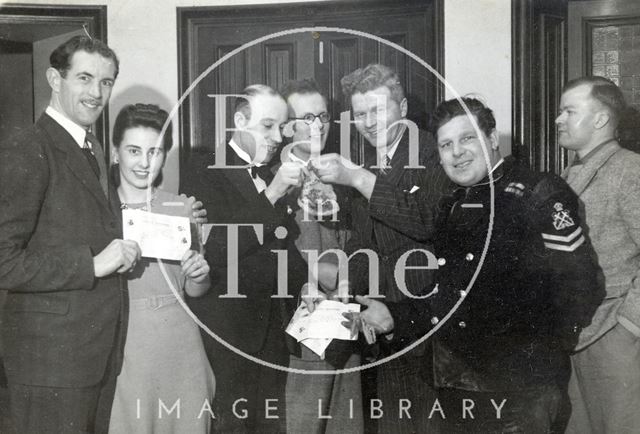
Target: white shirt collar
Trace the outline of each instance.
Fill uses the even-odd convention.
[[[85,148],[86,129],[77,124],[69,119],[61,113],[51,106],[48,106],[45,111],[47,115],[48,115],[53,119],[69,133],[77,144],[82,148]]]
[[[403,130],[394,141],[390,147],[386,148],[386,150],[382,155],[383,159],[385,155],[388,156],[389,160],[392,160],[394,155],[403,136],[406,130],[406,126]]]
[[[244,161],[249,165],[259,167],[265,165],[262,163],[254,163],[248,153],[240,148],[240,146],[235,143],[233,139],[229,140],[229,145],[234,151],[238,156],[238,157]]]

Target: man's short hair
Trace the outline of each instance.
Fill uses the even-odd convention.
[[[278,94],[274,89],[266,85],[260,84],[254,84],[247,87],[240,93],[245,96],[236,98],[234,106],[234,113],[241,112],[248,121],[251,117],[251,112],[250,99],[255,96],[260,94],[271,95],[277,96]]]
[[[71,67],[71,57],[78,51],[84,51],[88,53],[96,53],[107,59],[111,60],[114,64],[115,68],[115,73],[114,78],[117,78],[119,71],[119,61],[114,51],[103,42],[97,39],[79,35],[75,36],[58,46],[50,55],[50,66],[58,70],[61,76],[65,78],[68,71]]]
[[[456,117],[461,116],[467,116],[465,109],[458,99],[451,99],[442,102],[436,108],[432,115],[430,130],[436,137],[438,129]],[[462,97],[461,99],[470,111],[476,118],[477,123],[481,131],[488,137],[496,128],[496,123],[493,111],[478,99],[471,97]]]
[[[567,82],[563,89],[563,93],[581,85],[586,84],[591,86],[591,96],[609,109],[609,110],[616,125],[618,123],[626,108],[626,104],[623,93],[617,85],[607,78],[599,76],[587,76],[574,79]]]
[[[286,102],[292,94],[320,94],[324,98],[326,103],[326,97],[322,93],[319,88],[317,82],[312,79],[307,78],[299,80],[290,80],[280,89],[280,93]]]
[[[387,66],[380,64],[370,64],[363,68],[359,68],[341,79],[342,92],[348,100],[354,93],[364,93],[385,86],[389,89],[392,99],[400,104],[405,97],[403,88],[400,82],[398,74],[393,70]]]

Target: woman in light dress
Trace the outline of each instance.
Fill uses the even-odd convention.
[[[128,276],[129,312],[123,367],[118,378],[111,416],[109,433],[139,434],[177,433],[184,434],[209,432],[211,421],[210,403],[214,395],[215,379],[206,356],[198,327],[179,302],[175,294],[183,299],[185,293],[192,297],[200,296],[209,289],[209,267],[200,252],[197,231],[192,223],[192,250],[188,250],[179,262],[143,257]],[[135,104],[123,107],[114,124],[112,160],[117,166],[118,193],[123,209],[140,209],[151,212],[191,218],[192,200],[155,188],[172,142],[171,124],[167,122],[167,112],[154,105]],[[166,122],[167,128],[160,137]]]

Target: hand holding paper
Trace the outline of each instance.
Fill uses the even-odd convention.
[[[287,328],[288,333],[323,358],[324,351],[328,346],[332,339],[353,340],[357,339],[357,334],[353,334],[342,326],[343,314],[347,312],[359,312],[361,306],[354,303],[346,304],[338,301],[324,300],[316,305],[314,312],[310,313],[305,303],[300,304]]]

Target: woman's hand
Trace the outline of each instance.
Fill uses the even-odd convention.
[[[190,280],[196,283],[203,283],[208,279],[210,268],[203,255],[193,250],[190,250],[186,252],[181,261],[181,269],[183,274]]]

